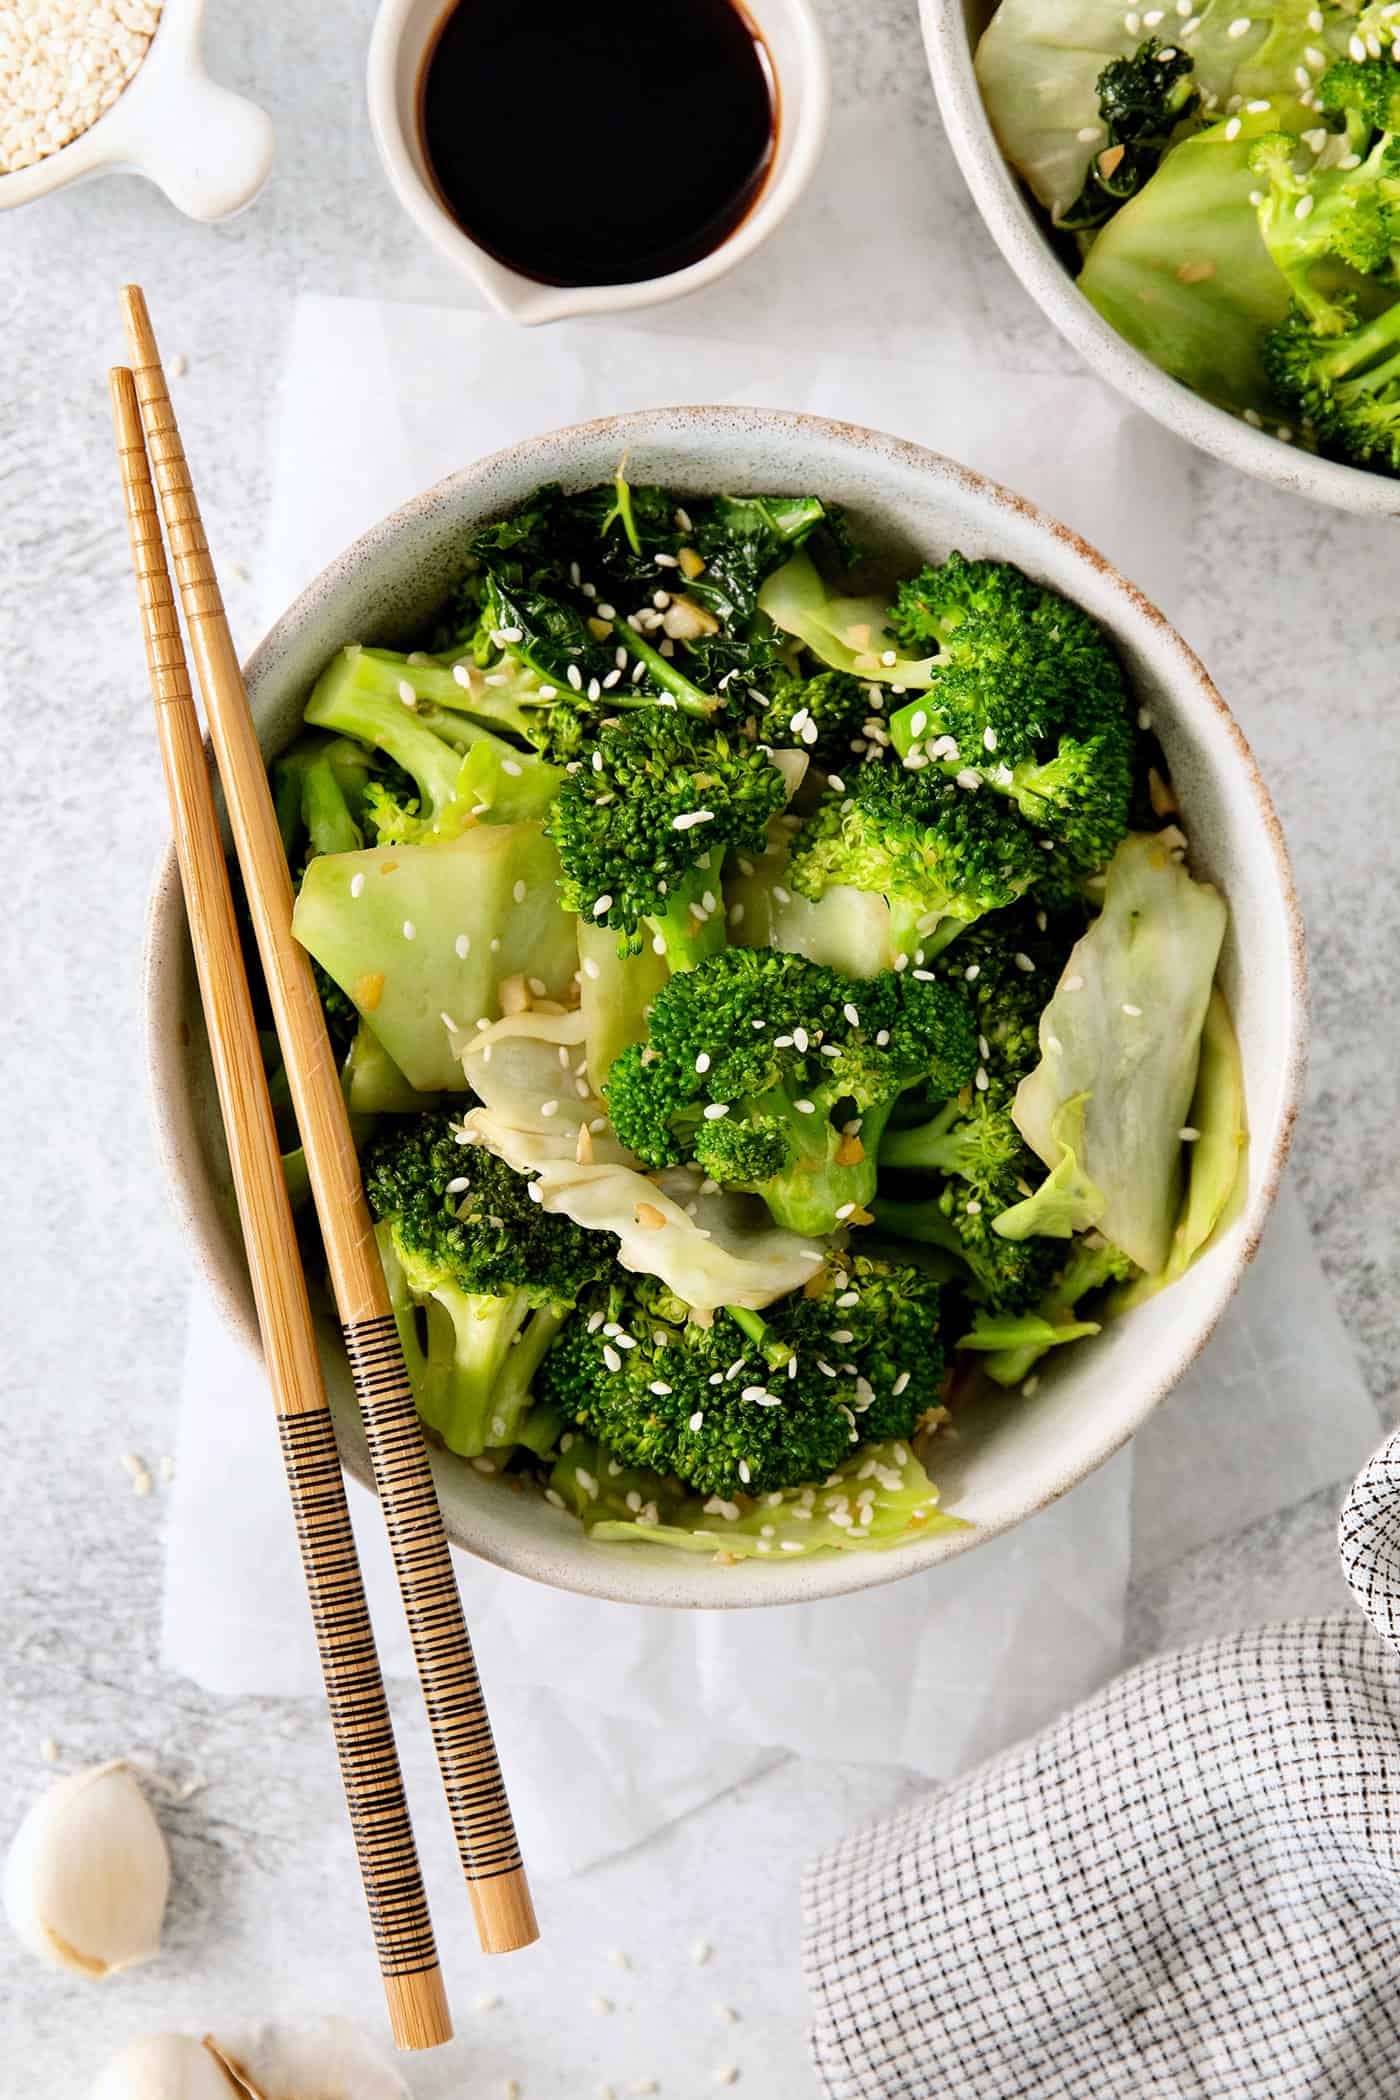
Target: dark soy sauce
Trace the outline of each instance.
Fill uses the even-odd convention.
[[[743,218],[758,194],[773,157],[777,125],[776,93],[767,53],[753,25],[731,0],[461,0],[444,18],[426,60],[420,90],[420,120],[427,161],[448,209],[467,232],[502,262],[537,281],[566,286],[632,282],[676,272],[714,250]]]

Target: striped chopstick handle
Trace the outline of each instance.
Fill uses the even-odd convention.
[[[113,411],[145,643],[177,851],[210,1047],[312,1615],[350,1820],[395,2039],[404,2048],[434,2047],[452,2035],[429,1913],[358,1561],[282,1167],[201,732],[195,710],[132,377],[120,368],[112,377]]]
[[[376,1474],[393,1482],[393,1494],[385,1499],[389,1534],[424,1682],[427,1711],[445,1782],[453,1825],[475,1901],[476,1884],[523,1874],[522,1861],[469,1638],[461,1619],[455,1577],[437,1509],[435,1488],[393,1315],[359,1321],[342,1329]]]
[[[262,759],[168,388],[143,298],[127,288],[127,321],[149,449],[288,1078],[411,1638],[481,1945],[489,1953],[530,1945],[538,1931],[471,1647],[426,1449],[370,1223],[344,1102],[307,956],[291,935],[292,889]]]
[[[352,1830],[398,2047],[422,2048],[450,2038],[435,1944],[347,1502],[344,1476],[329,1407],[278,1415],[279,1434]]]

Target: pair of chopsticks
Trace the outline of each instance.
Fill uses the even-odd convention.
[[[131,367],[111,371],[111,392],[132,552],[177,853],[219,1099],[342,1776],[395,2040],[401,2048],[431,2048],[453,2033],[351,1526],[242,955],[228,875],[161,529],[164,525],[292,1098],[440,1768],[483,1951],[506,1952],[532,1943],[538,1933],[412,1394],[363,1195],[355,1146],[308,959],[291,935],[292,887],[248,701],[143,294],[128,286],[123,298]]]

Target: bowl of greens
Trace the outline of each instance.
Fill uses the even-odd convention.
[[[1163,424],[1225,462],[1298,493],[1365,515],[1400,513],[1400,288],[1390,216],[1400,162],[1400,8],[1313,4],[1239,11],[1225,0],[1180,0],[1144,11],[1102,0],[920,0],[925,42],[946,131],[987,226],[1033,298],[1100,375]]]
[[[667,1605],[745,1605],[839,1594],[931,1565],[1001,1532],[1071,1487],[1128,1438],[1202,1346],[1257,1244],[1285,1156],[1301,1078],[1305,999],[1299,920],[1277,819],[1242,736],[1197,660],[1156,611],[1080,540],[980,476],[891,437],[803,417],[716,407],[615,418],[518,445],[434,487],[356,543],[290,608],[248,665],[296,892],[294,930],[312,957],[450,1534],[487,1559],[567,1589]],[[146,989],[158,1130],[171,1184],[216,1292],[251,1348],[257,1342],[174,871],[165,866],[153,902]],[[320,1305],[324,1358],[347,1465],[370,1476],[331,1306]],[[294,1127],[284,1120],[288,1178],[305,1195]],[[313,1218],[301,1209],[309,1277],[321,1282]],[[269,1037],[271,1089],[286,1118],[285,1087]]]

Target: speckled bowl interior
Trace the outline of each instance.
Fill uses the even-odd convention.
[[[451,581],[464,532],[514,506],[546,479],[581,487],[608,478],[625,451],[632,476],[689,491],[812,490],[849,508],[860,536],[898,565],[949,552],[1009,558],[1083,605],[1115,636],[1139,698],[1152,709],[1183,804],[1195,871],[1221,885],[1232,915],[1222,969],[1243,1049],[1251,1133],[1246,1198],[1232,1224],[1179,1284],[1110,1325],[1101,1337],[1052,1358],[1034,1400],[1005,1394],[974,1401],[937,1465],[945,1505],[976,1528],[907,1542],[887,1551],[726,1566],[668,1549],[591,1544],[574,1521],[533,1495],[514,1495],[445,1452],[433,1454],[437,1485],[451,1538],[489,1561],[558,1587],[632,1602],[717,1607],[816,1599],[886,1582],[968,1550],[1044,1507],[1104,1461],[1166,1396],[1213,1330],[1259,1240],[1286,1153],[1302,1075],[1306,1004],[1301,928],[1285,849],[1269,797],[1241,733],[1198,661],[1158,612],[1083,542],[1007,491],[943,458],[888,436],[812,418],[745,409],[684,408],[592,423],[523,443],[453,475],[384,521],[330,566],[279,621],[247,665],[252,706],[265,751],[275,753],[296,730],[308,688],[332,651],[348,639],[392,641],[435,605]],[[220,1305],[251,1352],[258,1339],[173,858],[166,859],[152,897],[145,975],[150,1067],[157,1132],[171,1190]],[[369,1462],[337,1336],[328,1317],[321,1327],[325,1368],[346,1466],[369,1482]]]
[[[919,0],[926,51],[944,127],[972,196],[1002,253],[1033,299],[1099,376],[1164,426],[1222,462],[1289,491],[1358,515],[1400,516],[1400,481],[1367,470],[1316,457],[1247,424],[1178,383],[1119,335],[1081,293],[1050,240],[1045,221],[1003,158],[983,104],[973,64],[975,46],[995,7],[995,0]]]

